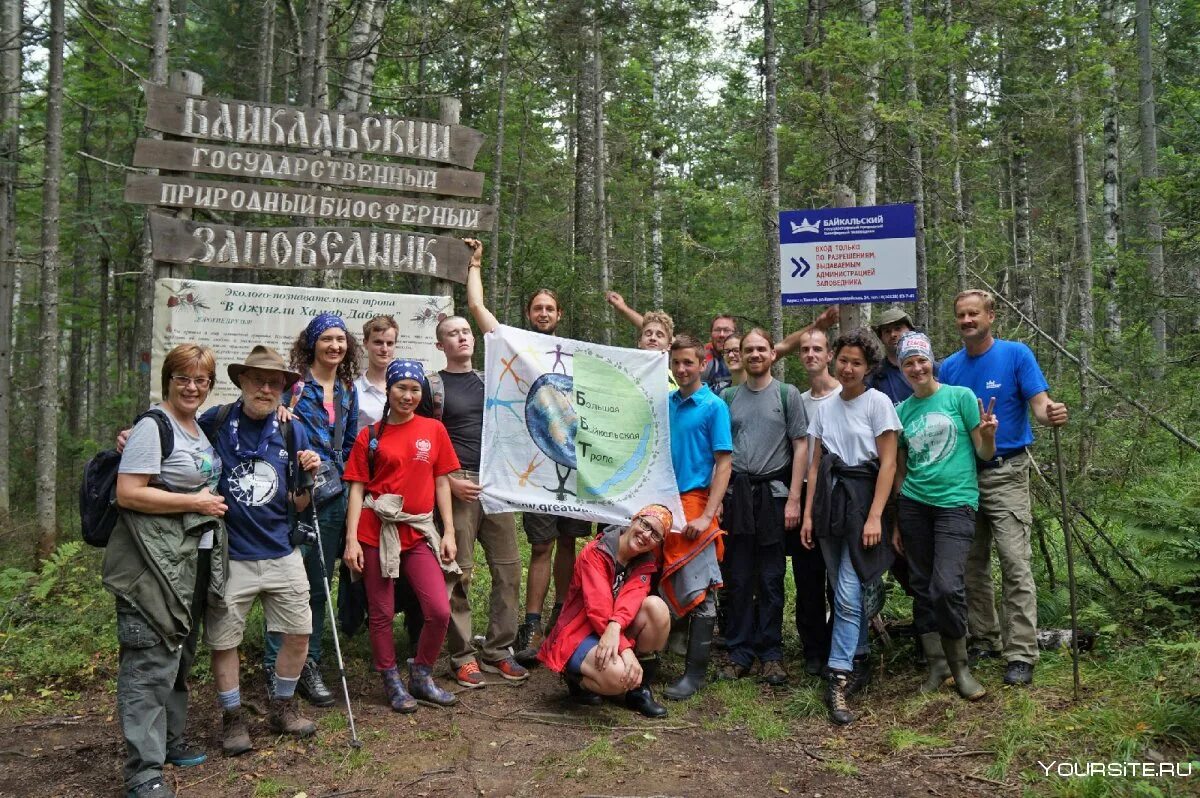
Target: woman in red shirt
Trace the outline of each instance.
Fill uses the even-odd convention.
[[[386,370],[388,414],[384,420],[358,432],[343,478],[350,486],[346,519],[347,533],[343,559],[355,578],[362,577],[367,594],[369,639],[376,669],[381,673],[390,704],[397,712],[415,712],[417,699],[445,706],[455,704],[456,697],[435,684],[431,674],[449,626],[449,603],[442,569],[456,569],[456,548],[448,474],[461,468],[446,430],[440,421],[415,415],[426,380],[421,363],[412,360],[394,360]],[[394,587],[401,570],[418,598],[424,621],[410,669],[407,692],[398,672],[392,625],[395,612]],[[442,523],[440,535],[433,523],[434,501]]]
[[[610,527],[584,547],[579,554],[560,617],[539,651],[538,659],[553,671],[563,674],[572,695],[583,704],[599,703],[599,696],[625,695],[626,706],[648,717],[664,717],[668,711],[654,700],[648,686],[658,670],[658,651],[665,647],[671,619],[665,601],[650,593],[652,576],[657,572],[662,543],[672,524],[672,514],[665,506],[654,504],[639,510],[627,528]]]

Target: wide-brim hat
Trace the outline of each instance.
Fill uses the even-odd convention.
[[[894,324],[902,321],[908,324],[911,329],[915,329],[916,327],[907,311],[899,307],[890,307],[883,311],[877,319],[873,321],[872,330],[878,335],[881,328],[887,325]]]
[[[300,380],[302,375],[289,369],[281,355],[273,348],[263,345],[257,345],[251,351],[242,364],[230,364],[227,368],[228,375],[232,383],[240,388],[240,375],[248,369],[256,369],[268,371],[276,371],[285,375],[285,386],[289,386]]]

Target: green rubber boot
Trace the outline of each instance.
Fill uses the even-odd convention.
[[[986,694],[986,689],[972,676],[968,664],[968,657],[966,647],[966,638],[959,638],[955,639],[942,636],[941,642],[949,669],[954,678],[956,689],[962,698],[973,701],[983,698]]]
[[[920,693],[931,693],[936,692],[951,679],[951,672],[948,666],[940,635],[936,632],[929,632],[921,635],[920,640],[928,665],[928,676],[926,680],[919,688]]]

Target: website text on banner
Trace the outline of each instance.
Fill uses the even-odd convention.
[[[677,520],[683,517],[670,455],[666,353],[610,347],[500,326],[485,336],[485,406],[480,477],[483,506],[487,512],[524,511],[548,513],[604,523],[625,523],[645,504],[660,503],[671,509]]]
[[[222,377],[228,363],[241,363],[252,347],[259,344],[273,347],[286,358],[297,335],[314,315],[328,311],[341,316],[351,331],[360,334],[363,323],[378,315],[394,315],[401,327],[396,343],[396,355],[421,360],[427,369],[444,368],[445,357],[436,347],[435,329],[439,320],[453,313],[452,297],[395,294],[239,283],[212,282],[164,278],[156,281],[150,373],[159,374],[165,354],[178,344],[194,341],[213,348],[218,362],[218,380],[209,395],[207,406],[235,401],[240,395],[238,388]],[[152,381],[152,398],[159,401],[157,381]]]
[[[780,212],[780,243],[781,301],[782,305],[876,303],[916,300],[915,210],[912,204],[785,211]]]

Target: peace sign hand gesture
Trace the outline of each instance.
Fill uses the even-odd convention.
[[[994,439],[999,424],[997,416],[993,412],[996,399],[992,397],[986,409],[981,399],[977,399],[980,417],[979,431],[984,438]]]

